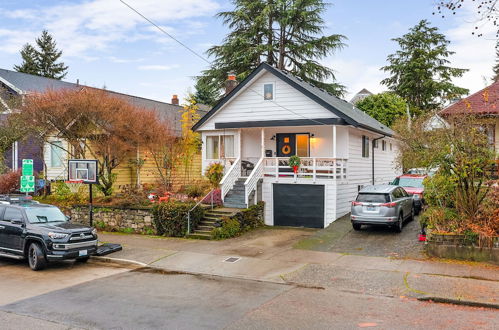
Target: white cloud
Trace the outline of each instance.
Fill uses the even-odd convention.
[[[157,34],[152,32],[150,24],[119,1],[99,0],[92,0],[79,3],[68,3],[52,6],[46,6],[40,9],[23,9],[11,11],[3,10],[0,15],[10,18],[14,18],[20,22],[20,27],[0,30],[1,51],[12,53],[18,52],[22,44],[33,41],[42,28],[48,29],[57,41],[59,47],[64,50],[64,55],[77,57],[90,50],[104,50],[115,42],[142,39],[150,39],[156,42],[165,43],[165,38],[158,38]],[[181,39],[184,33],[182,29],[178,30],[170,28],[168,24],[186,25],[194,31],[198,27],[187,20],[198,17],[211,16],[220,6],[213,0],[127,0],[129,4],[150,19],[159,24],[169,32],[179,33],[175,36]]]
[[[180,67],[177,65],[170,65],[172,66],[164,65],[141,65],[143,66],[138,66],[138,69],[141,70],[146,70],[165,71],[170,70],[172,69]]]

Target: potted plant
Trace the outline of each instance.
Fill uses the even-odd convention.
[[[289,165],[293,170],[295,174],[298,172],[298,169],[300,165],[300,157],[294,155],[289,158]]]

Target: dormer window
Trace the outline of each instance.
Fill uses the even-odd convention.
[[[268,84],[264,84],[264,100],[273,100],[274,98],[274,84],[270,83]]]

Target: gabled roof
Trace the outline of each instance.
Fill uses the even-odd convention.
[[[43,92],[49,89],[73,89],[96,88],[78,84],[72,83],[60,80],[43,77],[19,72],[4,69],[0,69],[0,86],[2,82],[9,88],[18,93]],[[108,90],[104,90],[112,95],[123,99],[135,106],[145,108],[157,112],[160,118],[165,119],[173,123],[173,128],[178,135],[181,131],[181,114],[182,106],[121,93]],[[205,114],[207,110],[201,106],[199,111],[201,115]]]
[[[298,78],[291,74],[275,68],[264,62],[259,65],[254,71],[226,96],[210,111],[193,127],[194,131],[198,129],[233,97],[247,84],[263,70],[270,72],[313,100],[345,121],[349,125],[367,129],[377,133],[389,136],[393,136],[393,131],[365,113],[357,108],[352,104],[333,95],[324,90],[317,87]]]
[[[350,103],[355,104],[368,96],[373,95],[370,91],[365,88],[363,88],[363,89],[354,95],[350,101]]]
[[[499,81],[498,81],[471,95],[465,98],[460,100],[444,109],[439,113],[442,117],[463,114],[492,115],[496,116],[499,115]]]

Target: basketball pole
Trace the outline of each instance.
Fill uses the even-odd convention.
[[[91,228],[93,225],[93,198],[92,185],[90,182],[89,187],[89,221]]]

